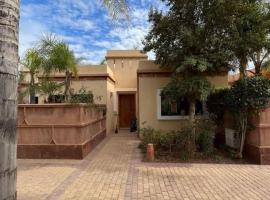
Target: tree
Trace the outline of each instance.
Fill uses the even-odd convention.
[[[226,45],[224,29],[220,24],[220,15],[224,8],[224,2],[216,0],[203,0],[199,1],[195,0],[183,1],[169,0],[166,1],[169,8],[168,12],[164,14],[156,10],[150,11],[149,20],[153,25],[144,42],[145,47],[144,51],[154,51],[156,55],[156,62],[163,67],[171,69],[174,72],[172,81],[164,89],[162,94],[167,96],[174,97],[185,96],[189,102],[189,121],[192,127],[194,127],[195,119],[195,106],[196,100],[205,100],[212,88],[211,84],[206,80],[205,75],[218,72],[226,68],[230,68],[230,62],[232,58],[232,52],[227,49]]]
[[[245,142],[248,124],[248,117],[252,114],[256,114],[261,110],[268,106],[270,98],[270,80],[260,76],[250,77],[245,77],[235,82],[231,89],[227,94],[225,98],[226,100],[227,107],[231,113],[235,115],[236,126],[238,127],[240,141],[239,156],[241,159]]]
[[[226,37],[227,37],[228,46],[234,53],[236,59],[239,64],[240,73],[241,77],[246,76],[246,71],[248,64],[249,60],[253,61],[255,66],[256,74],[260,74],[260,67],[268,55],[269,47],[270,14],[269,10],[270,6],[269,2],[262,0],[235,0],[231,1],[227,1],[227,5],[223,16],[224,28],[227,33]]]
[[[53,98],[52,100],[54,104],[55,102],[55,100],[53,97],[56,93],[60,91],[60,90],[63,85],[63,84],[55,82],[56,81],[52,81],[48,79],[46,80],[47,79],[43,80],[42,81],[39,86],[39,90],[41,95],[45,95],[47,97],[46,102],[49,102],[49,98],[51,97]]]
[[[69,48],[68,44],[62,41],[58,40],[54,37],[48,37],[42,40],[41,39],[40,50],[41,54],[43,58],[43,63],[42,63],[44,71],[45,76],[48,77],[50,73],[55,72],[65,72],[64,90],[65,100],[68,101],[70,96],[70,89],[72,77],[73,75],[77,76],[77,67],[78,59],[76,59],[74,53]]]
[[[26,54],[23,60],[23,65],[29,70],[30,76],[30,81],[28,89],[30,96],[30,104],[35,104],[35,97],[37,88],[37,84],[35,82],[35,77],[36,75],[39,71],[41,67],[42,61],[42,59],[39,53],[36,49],[29,49],[26,53]]]
[[[16,101],[17,97],[17,87],[18,63],[19,59],[18,52],[18,36],[19,14],[19,0],[0,0],[0,49],[1,58],[0,69],[0,78],[1,82],[0,87],[0,199],[16,199],[16,129],[17,103]]]
[[[0,91],[0,103],[1,101],[0,110],[0,200],[5,199],[16,199],[16,138],[16,134],[17,100],[17,82],[19,58],[18,53],[18,42],[19,22],[20,0],[0,0],[0,31],[0,52],[1,56],[0,71],[0,78],[1,82]],[[103,5],[113,10],[112,15],[123,12],[129,13],[124,9],[128,7],[125,5],[126,1],[122,0],[102,0]],[[119,2],[123,2],[120,5]]]

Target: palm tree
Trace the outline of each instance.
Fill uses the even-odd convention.
[[[1,57],[0,68],[0,78],[1,82],[0,91],[0,164],[0,200],[9,199],[16,199],[17,194],[16,189],[16,138],[16,134],[17,100],[17,88],[18,66],[19,61],[18,50],[19,15],[20,7],[20,0],[0,0],[0,52]],[[104,6],[109,10],[111,15],[115,18],[118,14],[123,13],[127,16],[128,11],[126,4],[126,0],[101,0]]]
[[[49,36],[42,40],[40,45],[43,59],[43,64],[44,68],[45,76],[49,76],[50,73],[54,71],[57,72],[65,72],[65,78],[64,85],[65,87],[64,92],[65,100],[68,101],[71,94],[70,91],[72,76],[77,76],[77,66],[79,59],[76,59],[74,53],[69,48],[68,44],[62,41],[57,40],[54,36]]]
[[[19,59],[18,52],[18,37],[19,15],[19,0],[0,0],[0,49],[1,60],[0,65],[0,78],[1,82],[0,87],[0,199],[16,199],[16,134],[17,100],[17,86],[18,64]]]
[[[29,49],[26,54],[23,60],[23,65],[29,70],[30,76],[30,81],[28,89],[30,96],[30,104],[35,104],[35,98],[37,87],[36,83],[35,82],[35,76],[39,71],[41,67],[42,59],[39,53],[36,49]]]
[[[47,97],[45,101],[46,102],[51,103],[55,103],[55,100],[54,95],[60,91],[63,85],[62,83],[58,83],[54,81],[48,80],[50,79],[45,79],[44,81],[43,79],[39,86],[39,90],[40,94],[45,96],[46,97]],[[52,98],[52,102],[50,102],[50,97]]]

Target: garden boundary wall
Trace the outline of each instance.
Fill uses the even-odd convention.
[[[104,111],[107,107],[104,105],[91,105],[91,106],[83,104],[47,104],[33,105],[25,104],[18,106],[18,113],[17,128],[18,136],[17,157],[25,159],[82,159],[89,154],[90,151],[106,137],[106,116]]]

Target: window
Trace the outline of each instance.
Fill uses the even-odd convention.
[[[189,111],[189,103],[186,98],[180,98],[176,100],[174,99],[169,99],[160,95],[162,90],[158,90],[157,95],[157,103],[158,109],[157,107],[158,115],[158,119],[161,120],[169,120],[184,119],[188,119]],[[196,115],[201,116],[205,116],[207,115],[206,108],[205,104],[200,101],[196,101]]]

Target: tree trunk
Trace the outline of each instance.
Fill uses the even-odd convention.
[[[188,102],[190,103],[189,112],[189,122],[191,129],[191,133],[189,143],[189,148],[188,150],[190,155],[191,157],[191,155],[194,150],[196,146],[196,142],[195,139],[196,141],[195,133],[196,129],[195,131],[195,123],[196,107],[196,100],[192,99]]]
[[[29,89],[30,93],[29,91],[30,95],[30,104],[35,104],[35,99],[36,91],[35,93],[36,88],[35,87],[35,83],[34,74],[31,73],[31,77]]]
[[[69,101],[70,91],[70,87],[71,83],[72,73],[71,73],[68,71],[66,71],[65,84],[65,92],[64,90],[65,101],[67,102]]]
[[[255,74],[259,76],[260,74],[261,76],[261,64],[260,63],[256,63],[255,66]]]
[[[189,110],[190,108],[189,115],[189,122],[192,127],[194,126],[195,121],[196,107],[196,101],[194,100],[190,100],[190,106]]]
[[[17,177],[16,168],[16,128],[17,106],[17,99],[18,63],[19,59],[18,54],[18,40],[19,18],[19,0],[0,0],[0,52],[1,56],[0,69],[0,78],[1,82],[0,87],[0,200],[7,199],[16,199],[16,175]]]
[[[240,77],[242,78],[246,76],[246,70],[248,62],[247,58],[244,56],[241,58],[240,59],[240,70],[239,68],[240,72]]]
[[[240,135],[241,133],[240,141],[239,156],[239,158],[243,158],[243,151],[245,143],[247,128],[247,118],[248,118],[246,113],[242,113],[239,115],[240,125]]]
[[[257,52],[256,58],[256,62],[254,63],[255,65],[255,74],[257,75],[261,75],[261,53],[259,52]]]

